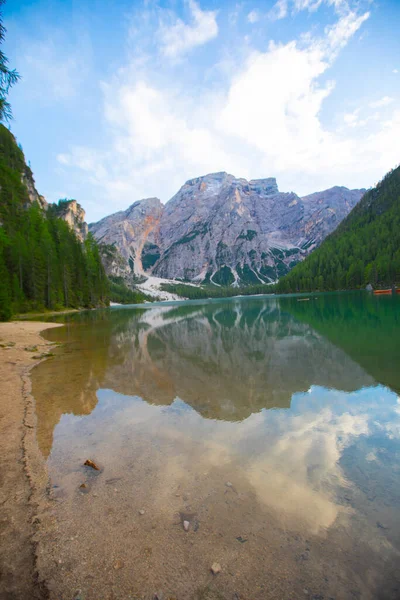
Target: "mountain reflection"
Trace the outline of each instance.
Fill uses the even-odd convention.
[[[278,302],[270,300],[265,302],[240,302],[217,306],[208,305],[180,313],[179,309],[153,309],[143,314],[139,323],[129,321],[125,329],[114,337],[113,342],[122,350],[123,362],[109,365],[102,385],[125,395],[138,395],[149,403],[169,404],[178,396],[205,417],[229,420],[242,420],[262,408],[289,407],[293,392],[307,390],[312,383],[351,391],[370,384],[374,381],[341,351],[306,324],[298,322],[289,314],[281,310]]]
[[[295,298],[242,299],[198,304],[157,306],[147,309],[121,309],[84,313],[68,320],[65,327],[48,332],[47,337],[63,342],[64,346],[55,358],[40,365],[33,374],[33,392],[36,400],[38,420],[38,441],[46,457],[51,449],[53,431],[62,414],[88,415],[96,406],[98,389],[111,389],[126,396],[138,396],[150,404],[169,405],[178,397],[206,418],[240,422],[264,408],[289,408],[294,393],[306,391],[313,385],[351,392],[379,381],[396,389],[398,377],[394,364],[399,362],[397,338],[393,330],[399,326],[397,297],[392,303],[376,303],[364,294],[341,296],[321,296],[302,303]]]

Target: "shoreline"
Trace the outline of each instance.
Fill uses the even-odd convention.
[[[2,574],[2,591],[6,597],[27,598],[42,600],[47,599],[49,595],[46,586],[39,580],[37,561],[37,534],[38,526],[46,516],[47,501],[46,494],[48,482],[44,460],[37,445],[35,404],[31,391],[30,370],[46,358],[45,354],[51,350],[55,343],[45,341],[41,334],[43,330],[63,326],[59,324],[31,321],[14,321],[0,324],[0,379],[2,383],[2,393],[0,399],[0,466],[1,480],[0,501],[1,511],[0,528],[2,536],[2,543],[0,547],[0,570]]]
[[[67,314],[71,314],[81,312],[85,310],[89,310],[90,309],[80,308],[78,309],[67,309],[59,311],[51,311],[32,313],[24,313],[13,315],[11,323],[16,322],[20,323],[21,322],[28,321],[31,319],[40,318],[44,318]],[[43,322],[45,326],[48,323]],[[46,328],[44,326],[43,331]]]

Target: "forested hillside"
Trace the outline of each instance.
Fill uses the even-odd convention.
[[[400,166],[385,175],[384,179],[374,188],[368,191],[347,217],[329,237],[303,262],[298,265],[286,276],[279,281],[275,290],[282,293],[301,291],[353,289],[365,287],[368,283],[375,287],[388,287],[394,284],[400,284]]]
[[[273,294],[275,286],[267,284],[260,284],[237,287],[225,286],[217,287],[211,284],[199,286],[195,286],[177,282],[173,284],[161,284],[161,290],[192,300],[215,298],[223,298],[248,295]]]
[[[33,187],[32,173],[27,165],[22,151],[18,146],[14,137],[6,127],[0,124],[0,320],[8,320],[12,314],[31,310],[58,309],[65,307],[90,307],[108,304],[108,282],[100,258],[97,245],[90,234],[82,244],[65,221],[57,217],[58,210],[55,205],[50,205],[46,212],[29,194],[27,184]]]

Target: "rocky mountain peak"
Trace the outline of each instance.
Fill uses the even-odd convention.
[[[234,180],[234,176],[230,175],[226,172],[217,172],[211,173],[206,175],[197,177],[186,181],[185,186],[193,186],[200,185],[203,183],[209,184],[210,183],[222,183],[230,178]]]
[[[67,199],[63,200],[60,200],[57,206],[57,216],[67,222],[70,227],[75,233],[80,241],[84,241],[86,239],[88,232],[88,226],[85,220],[85,212],[81,205],[74,199]]]
[[[250,180],[249,185],[252,191],[264,196],[274,195],[279,193],[279,191],[276,179],[277,178],[271,177],[269,178]]]
[[[135,202],[127,210],[116,213],[89,227],[99,241],[114,247],[107,269],[112,274],[121,274],[128,278],[138,274],[151,273],[160,277],[202,282],[218,285],[237,285],[262,283],[275,281],[301,260],[329,234],[351,210],[363,194],[365,190],[350,190],[339,186],[301,198],[293,192],[280,193],[275,177],[247,180],[221,171],[188,180],[165,206],[155,197]]]
[[[159,210],[162,206],[161,200],[155,197],[151,198],[147,198],[139,200],[130,205],[126,211],[122,211],[125,215],[127,217],[132,214],[138,211],[145,212],[156,210]]]

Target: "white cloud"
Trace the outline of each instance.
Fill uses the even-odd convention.
[[[353,112],[344,114],[343,119],[346,126],[351,128],[360,127],[364,127],[372,122],[380,121],[380,113],[376,112],[368,115],[363,117],[365,118],[360,118],[360,113],[363,112],[365,113],[366,109],[361,107],[354,110]]]
[[[389,105],[394,102],[394,98],[386,96],[385,96],[380,99],[376,101],[370,103],[369,106],[372,108],[376,108],[385,107]]]
[[[269,16],[271,20],[278,20],[282,19],[286,17],[288,13],[288,0],[277,0],[277,1],[269,13]]]
[[[290,8],[292,8],[291,12],[292,16],[301,11],[306,10],[311,13],[317,11],[323,3],[334,8],[337,14],[343,17],[344,16],[352,11],[351,5],[357,8],[359,2],[356,0],[277,0],[277,1],[269,12],[269,17],[273,20],[279,20],[285,18],[289,13]]]
[[[318,43],[325,51],[330,61],[331,61],[336,57],[337,53],[345,47],[348,42],[360,28],[365,21],[369,18],[370,14],[369,11],[359,16],[356,12],[350,11],[339,19],[335,25],[325,29],[326,39],[323,41]]]
[[[252,24],[257,23],[255,22],[259,21],[259,15],[257,11],[256,10],[252,10],[252,11],[248,13],[247,18],[248,22]]]
[[[327,77],[336,57],[368,18],[369,13],[348,12],[337,18],[336,23],[326,29],[320,39],[310,36],[284,44],[271,43],[266,51],[261,52],[247,46],[237,55],[229,55],[229,67],[213,86],[189,85],[178,77],[160,77],[158,62],[152,70],[148,62],[119,70],[114,79],[103,85],[104,99],[104,115],[109,133],[108,150],[97,150],[93,148],[74,148],[58,157],[61,164],[78,167],[97,184],[104,198],[112,198],[114,209],[124,208],[136,199],[156,195],[167,201],[188,178],[223,170],[248,178],[276,176],[282,190],[293,190],[303,194],[337,185],[364,188],[380,179],[384,173],[398,162],[397,141],[400,136],[400,112],[394,112],[382,121],[380,115],[364,107],[361,119],[359,109],[340,116],[341,124],[337,129],[324,125],[321,116],[325,101],[332,93],[336,84]],[[99,216],[110,211],[108,206]],[[160,47],[165,48],[163,38]]]
[[[398,74],[399,70],[398,72],[398,69],[393,69],[393,71],[392,71],[394,74]]]
[[[346,113],[344,116],[344,120],[345,124],[351,127],[353,127],[357,125],[359,121],[359,115],[360,109],[357,109],[350,113]]]
[[[202,45],[218,36],[218,28],[215,11],[202,11],[197,3],[193,0],[187,0],[187,4],[191,14],[192,24],[186,24],[178,17],[173,24],[167,26],[164,22],[160,27],[159,32],[162,54],[166,57],[175,58],[184,54],[197,46]]]

